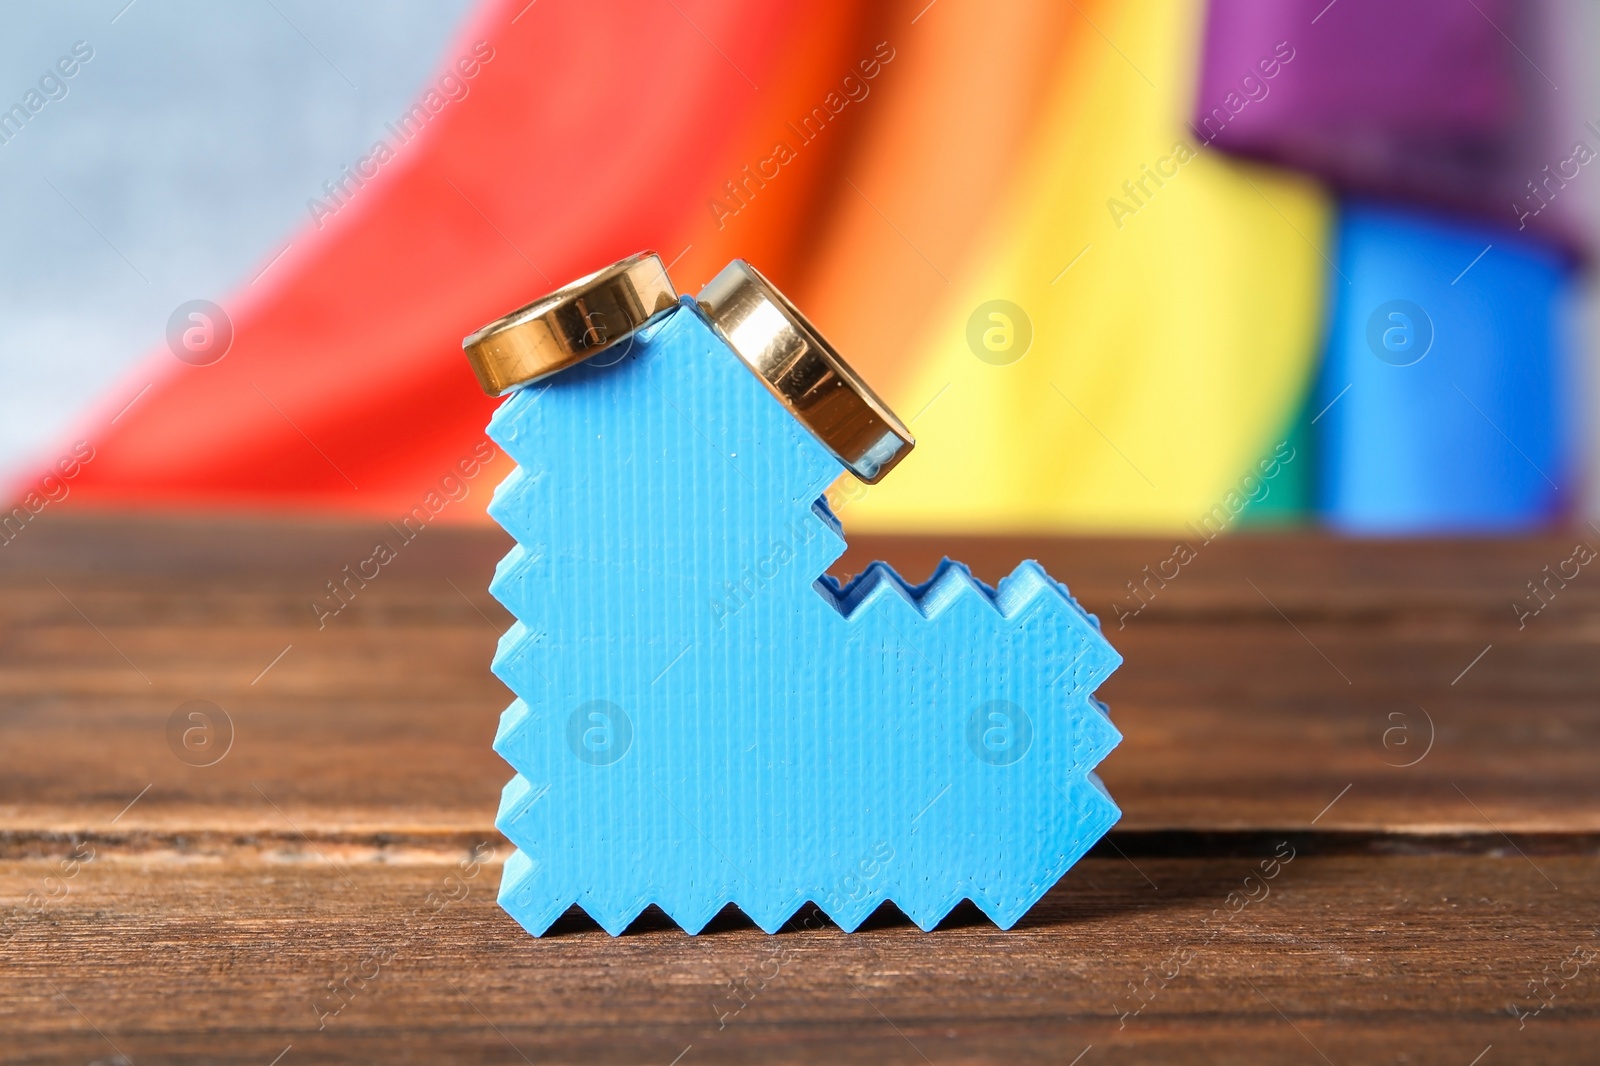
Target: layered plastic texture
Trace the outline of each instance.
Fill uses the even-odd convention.
[[[536,936],[576,903],[614,936],[652,903],[692,934],[731,902],[771,933],[811,900],[848,931],[888,899],[925,930],[968,897],[1002,928],[1013,925],[1120,816],[1092,770],[1121,738],[1093,693],[1121,660],[1065,588],[1030,560],[992,589],[948,559],[920,586],[877,563],[843,587],[824,573],[845,547],[841,528],[821,497],[842,468],[716,336],[688,299],[626,348],[511,395],[495,413],[488,432],[519,465],[496,492],[489,512],[519,543],[499,566],[491,591],[518,619],[502,639],[493,669],[518,697],[504,713],[494,747],[518,772],[506,788],[496,823],[518,849],[505,865],[500,904]]]

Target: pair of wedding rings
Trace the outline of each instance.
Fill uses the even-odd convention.
[[[765,277],[743,260],[734,260],[704,287],[693,304],[720,339],[730,347],[786,408],[861,481],[875,484],[915,446],[910,432],[800,313]],[[479,329],[462,341],[464,350],[483,389],[498,396],[587,360],[622,342],[681,303],[658,255],[644,251],[582,278]]]

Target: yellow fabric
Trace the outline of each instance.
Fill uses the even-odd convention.
[[[1041,531],[1177,529],[1211,509],[1273,444],[1308,388],[1317,339],[1330,209],[1325,196],[1305,179],[1223,158],[1187,130],[1201,5],[1142,0],[1125,4],[1080,4],[1078,10],[1105,46],[1075,50],[1084,63],[1058,72],[1038,135],[1036,153],[1026,160],[996,240],[932,311],[938,318],[897,405],[919,441],[914,452],[877,487],[843,483],[830,495],[851,530]],[[1032,346],[1018,362],[994,366],[977,358],[968,343],[968,319],[977,306],[997,298],[1023,307],[1033,326]],[[1135,199],[1122,185],[1159,166],[1177,172]],[[1196,155],[1179,166],[1172,153],[1179,143]]]

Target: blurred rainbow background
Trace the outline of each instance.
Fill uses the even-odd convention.
[[[283,193],[306,208],[237,276],[212,279],[233,336],[222,358],[184,361],[165,343],[112,373],[82,375],[79,410],[6,454],[13,510],[64,497],[79,508],[282,512],[397,518],[458,477],[496,402],[479,393],[459,348],[464,334],[547,290],[643,247],[660,252],[681,290],[693,293],[732,257],[748,258],[783,288],[914,429],[917,451],[881,486],[836,485],[832,500],[851,530],[1154,533],[1308,524],[1373,535],[1520,531],[1594,514],[1596,367],[1589,266],[1600,234],[1600,20],[1595,4],[1502,0],[1135,0],[929,0],[803,3],[798,0],[493,0],[469,7],[382,126],[336,149],[349,163],[321,185]],[[70,164],[51,185],[109,244],[120,232],[75,191]],[[440,518],[479,522],[505,460]],[[58,459],[78,440],[93,450],[62,492]],[[295,27],[318,54],[316,23]]]

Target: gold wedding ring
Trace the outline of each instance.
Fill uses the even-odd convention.
[[[804,317],[765,277],[743,260],[734,260],[704,287],[696,299],[714,329],[767,386],[777,399],[857,477],[870,485],[877,482],[912,449],[915,443],[909,431]]]
[[[489,395],[499,395],[572,366],[631,336],[657,315],[677,306],[677,294],[658,255],[645,251],[622,260],[563,287],[483,327],[464,339],[463,348],[482,387]]]

